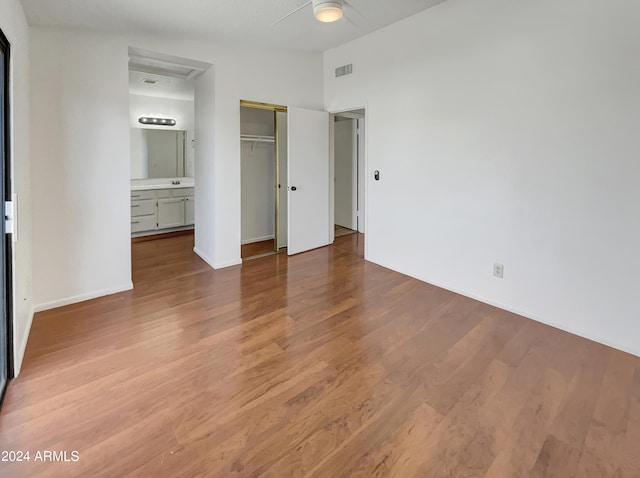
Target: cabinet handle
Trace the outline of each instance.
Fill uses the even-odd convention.
[[[140,195],[131,195],[132,198],[136,198],[140,197]]]
[[[141,222],[139,221],[132,221],[131,224],[138,224]]]
[[[136,207],[140,207],[140,205],[131,205],[132,208]]]

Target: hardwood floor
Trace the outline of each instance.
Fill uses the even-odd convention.
[[[342,236],[356,233],[357,231],[339,225],[335,225],[334,228],[334,237],[340,237]]]
[[[195,233],[194,229],[185,230],[175,231],[136,237],[132,237],[131,240],[132,243],[145,242],[154,240],[165,239],[186,235],[194,235]]]
[[[10,384],[0,419],[0,450],[30,450],[32,461],[19,463],[0,462],[0,477],[253,477],[543,477],[639,477],[640,469],[640,359],[443,290],[364,261],[361,235],[339,237],[334,246],[291,257],[281,254],[257,259],[230,269],[212,271],[192,253],[191,236],[133,244],[135,290],[36,314],[21,376]],[[34,462],[36,451],[79,451],[78,462]]]
[[[275,239],[268,240],[254,243],[245,244],[241,246],[241,259],[250,258],[259,255],[271,253],[275,253]]]

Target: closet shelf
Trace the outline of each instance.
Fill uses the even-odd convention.
[[[241,136],[241,140],[245,141],[249,141],[268,142],[272,143],[276,140],[274,136],[262,135],[250,135],[242,134]]]
[[[252,152],[258,143],[268,143],[275,144],[275,136],[259,135],[249,135],[241,134],[241,141],[246,142],[252,142],[251,148]]]

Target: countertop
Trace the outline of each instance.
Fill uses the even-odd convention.
[[[131,185],[131,190],[134,191],[149,190],[168,189],[191,188],[195,187],[193,182],[185,182],[177,185],[175,184],[165,184],[167,183],[159,184],[147,184]]]

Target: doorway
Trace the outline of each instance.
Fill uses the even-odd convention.
[[[0,406],[2,402],[8,382],[13,377],[12,332],[12,321],[11,307],[12,287],[11,260],[12,255],[11,242],[7,235],[6,221],[2,220],[0,252],[0,290],[2,294],[2,300],[0,307]],[[10,154],[10,113],[9,109],[10,91],[10,76],[9,72],[10,62],[10,44],[4,35],[0,30],[0,148],[2,159],[0,185],[0,193],[2,197],[2,216],[7,217],[6,201],[11,201]]]
[[[365,109],[344,112],[332,114],[334,171],[334,237],[338,237],[358,233],[364,233],[364,207],[365,203],[364,190],[364,151]]]
[[[243,260],[284,251],[290,256],[328,245],[332,242],[333,234],[330,205],[331,201],[330,146],[330,118],[328,112],[292,107],[288,107],[240,100],[241,160],[241,183],[242,203],[241,254]],[[247,251],[249,245],[263,243],[263,252]],[[249,174],[248,168],[253,168],[260,171]],[[263,226],[257,230],[252,229],[259,223]],[[263,154],[256,153],[262,145]]]
[[[288,224],[287,220],[288,206],[287,187],[287,107],[246,101],[240,101],[241,161],[241,258],[245,260],[281,252],[287,249]]]
[[[176,56],[129,47],[129,117],[130,139],[130,210],[132,254],[136,243],[171,238],[177,236],[191,236],[186,242],[191,250],[194,244],[196,221],[195,167],[196,145],[196,82],[210,68],[210,64]],[[158,251],[165,246],[157,244]]]

